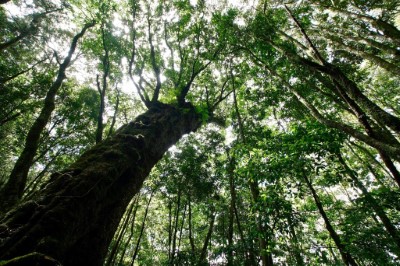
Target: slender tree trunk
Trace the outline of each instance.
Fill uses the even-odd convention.
[[[326,228],[328,231],[331,237],[335,243],[341,255],[343,261],[345,265],[357,266],[358,265],[350,253],[347,252],[345,246],[342,242],[339,236],[336,232],[331,224],[329,219],[315,190],[310,181],[306,176],[307,175],[303,174],[303,177],[307,185],[311,192],[320,214],[324,220]]]
[[[18,77],[19,76],[24,74],[35,68],[36,66],[45,61],[49,59],[46,56],[44,59],[40,60],[39,61],[35,63],[31,66],[26,69],[23,70],[8,77],[0,77],[0,91],[1,93],[4,89],[4,85],[5,83],[10,81]],[[2,125],[1,123],[0,125]]]
[[[237,226],[237,229],[239,233],[240,238],[245,248],[244,253],[244,257],[246,257],[246,260],[245,265],[254,265],[256,264],[256,260],[253,246],[251,243],[249,246],[248,242],[244,236],[244,234],[239,217],[238,211],[235,204],[234,208],[235,218]]]
[[[305,265],[300,251],[301,251],[295,229],[293,225],[292,217],[290,216],[293,214],[289,214],[289,215],[287,218],[288,223],[291,236],[292,236],[292,241],[294,245],[294,249],[293,251],[296,262],[298,266],[303,266]]]
[[[379,50],[383,53],[389,54],[393,56],[396,60],[400,59],[400,51],[387,44],[383,43],[367,37],[365,36],[356,35],[343,32],[337,33],[339,32],[335,32],[343,39],[348,39],[352,40],[356,42],[362,43],[371,47],[373,47]],[[324,29],[324,34],[329,31],[325,30]]]
[[[234,265],[233,262],[233,233],[234,227],[233,229],[234,221],[234,212],[235,196],[234,187],[233,172],[230,168],[229,170],[229,179],[230,191],[231,199],[229,211],[229,215],[228,236],[228,246],[227,261],[227,265],[230,266]],[[232,166],[228,167],[231,168]]]
[[[106,87],[106,83],[103,83],[102,89],[100,86],[99,78],[97,75],[97,85],[100,98],[99,112],[98,115],[97,119],[96,138],[96,143],[98,143],[102,141],[103,137],[104,124],[103,123],[103,118],[105,107],[105,99]]]
[[[334,260],[335,264],[335,265],[339,265],[340,263],[339,258],[338,260],[337,256],[333,250],[332,246],[329,246],[328,248],[329,252],[332,256]]]
[[[212,215],[211,213],[211,218],[208,231],[205,239],[204,242],[199,260],[199,264],[200,264],[206,261],[207,253],[208,246],[211,239],[211,236],[213,232],[213,230],[215,219],[215,211],[213,206],[211,206],[212,210],[211,209]]]
[[[192,258],[193,256],[193,261],[196,261],[195,246],[193,237],[192,226],[192,215],[191,202],[191,198],[189,194],[188,199],[188,218],[189,236],[189,240],[191,248]]]
[[[133,266],[134,264],[134,262],[138,254],[140,246],[140,243],[144,232],[145,226],[146,221],[150,204],[152,200],[154,192],[154,190],[152,190],[151,194],[146,206],[145,212],[141,226],[140,234],[139,234],[136,245],[135,244],[135,249],[134,253],[132,257],[132,260],[130,265]]]
[[[48,91],[44,101],[44,105],[39,115],[33,124],[28,133],[25,140],[25,146],[14,167],[9,177],[8,181],[0,192],[0,212],[6,212],[20,200],[26,185],[28,173],[39,145],[40,137],[48,122],[55,107],[55,98],[58,91],[61,86],[63,81],[66,77],[65,72],[69,65],[73,54],[74,54],[78,41],[85,33],[87,29],[94,26],[94,23],[90,23],[85,25],[81,31],[81,32],[74,36],[67,56],[59,67],[57,78]]]
[[[352,127],[342,123],[331,120],[325,117],[310,103],[300,94],[293,88],[291,88],[291,91],[296,97],[306,108],[315,119],[321,123],[329,127],[335,128],[377,149],[384,151],[394,159],[400,162],[400,148],[393,146],[371,137],[361,133],[357,130]]]
[[[133,238],[134,234],[136,217],[137,211],[139,207],[139,200],[141,196],[139,192],[135,197],[136,197],[136,202],[133,214],[133,216],[130,223],[130,232],[127,240],[125,243],[124,247],[120,256],[120,258],[117,265],[122,265],[122,263],[128,248],[131,243],[131,239]]]
[[[137,205],[138,197],[135,197],[135,198],[130,207],[126,215],[126,218],[122,225],[122,226],[115,243],[112,247],[110,254],[109,254],[105,264],[105,266],[110,266],[115,259],[116,256],[119,248],[120,248],[120,244],[123,236],[124,236],[130,220],[131,219],[131,215],[135,206]]]
[[[400,45],[400,31],[393,25],[381,19],[374,19],[371,24],[375,27],[383,32],[385,36],[386,36],[391,39],[398,45]]]
[[[364,163],[367,164],[369,165],[372,164],[377,168],[379,168],[387,174],[387,176],[391,177],[393,181],[392,175],[388,170],[388,169],[383,166],[376,158],[374,154],[373,154],[366,148],[354,142],[350,141],[347,145],[349,148],[358,159],[359,157],[359,159],[362,163],[363,161],[357,153],[353,150],[352,145],[353,145],[360,151],[365,154],[369,158],[369,162]]]
[[[352,148],[350,144],[346,143],[347,146],[355,157],[356,157],[361,164],[367,167],[367,168],[372,174],[375,178],[375,179],[379,184],[382,188],[383,187],[387,188],[387,185],[385,183],[385,181],[381,175],[377,170],[372,167],[371,162],[365,160]],[[390,177],[390,173],[382,166],[381,166],[379,162],[377,163]],[[372,157],[374,164],[376,159]]]
[[[236,203],[237,193],[236,195],[235,181],[234,183],[235,178],[234,171],[235,164],[235,160],[233,156],[229,156],[228,151],[227,154],[229,161],[229,166],[228,171],[230,187],[231,200],[230,213],[229,221],[229,225],[228,242],[230,238],[233,244],[233,234],[234,230],[233,225],[234,220],[236,221],[237,227],[241,242],[242,242],[245,249],[243,250],[245,259],[246,257],[245,265],[254,265],[256,260],[255,261],[254,251],[251,245],[249,246],[244,236],[244,234],[239,217],[239,215]],[[231,244],[229,245],[230,249],[229,252],[233,252],[233,245]],[[234,257],[232,253],[232,266]],[[228,258],[228,264],[229,262],[229,256]]]
[[[114,114],[112,120],[107,136],[107,137],[111,136],[114,132],[114,128],[117,118],[117,117],[119,110],[120,96],[120,92],[118,88],[116,88],[117,92],[117,97],[115,106],[114,110]]]
[[[16,113],[6,117],[4,119],[0,120],[0,126],[2,126],[8,122],[12,121],[19,117],[22,113],[18,112],[20,113]]]
[[[169,218],[168,231],[168,261],[171,261],[172,257],[171,254],[172,254],[171,250],[172,238],[173,231],[172,230],[172,201],[171,199],[168,203],[168,209],[169,213],[168,218]]]
[[[116,134],[100,143],[85,153],[73,164],[68,169],[53,174],[48,182],[36,196],[35,200],[26,202],[16,208],[5,216],[1,221],[0,236],[0,259],[8,259],[34,252],[40,252],[57,260],[65,266],[74,265],[102,265],[107,249],[125,209],[134,195],[138,193],[145,179],[155,164],[162,158],[163,154],[185,134],[195,131],[201,124],[201,120],[192,105],[188,103],[179,108],[160,103],[153,103],[149,110],[118,130]]]
[[[334,11],[342,13],[347,15],[350,17],[356,18],[364,21],[369,23],[378,30],[379,30],[388,38],[398,45],[400,45],[400,31],[393,25],[388,22],[383,20],[379,18],[378,19],[371,16],[357,13],[349,11],[345,9],[333,7],[334,6],[329,6],[328,8]],[[323,7],[326,3],[322,3]]]
[[[365,52],[365,51],[344,43],[342,38],[329,33],[325,33],[322,38],[327,38],[338,45],[340,49],[341,48],[353,54],[359,55],[360,56],[364,58],[386,70],[393,73],[393,74],[398,75],[400,74],[400,67],[374,54]]]
[[[372,117],[380,124],[389,127],[398,134],[400,134],[400,118],[393,115],[387,112],[372,101],[368,97],[364,95],[355,82],[348,78],[346,74],[342,72],[339,68],[334,65],[327,62],[321,55],[297,19],[293,15],[287,6],[285,4],[285,7],[289,14],[295,22],[310,46],[319,62],[319,63],[309,60],[289,51],[285,50],[269,40],[265,40],[268,42],[278,50],[285,54],[294,61],[313,71],[317,71],[329,75],[334,81],[345,89],[346,94],[348,94],[352,100],[358,103],[364,111],[364,112]]]
[[[368,136],[377,140],[382,139],[384,134],[379,131],[379,135],[374,128],[373,130],[368,117],[358,105],[355,101],[350,98],[340,84],[334,81],[338,93],[348,105],[354,114],[357,118],[359,122],[364,128]],[[377,149],[383,161],[395,179],[395,180],[400,187],[400,174],[392,161],[385,151]],[[389,142],[393,142],[393,144],[398,144],[397,140],[389,133],[389,134],[386,138]]]
[[[99,143],[103,138],[103,129],[104,131],[103,117],[105,109],[105,98],[108,85],[107,79],[108,79],[110,69],[109,52],[107,41],[105,36],[104,21],[101,26],[102,40],[104,54],[102,57],[103,74],[102,75],[102,82],[99,81],[99,77],[97,74],[97,87],[99,94],[100,98],[100,102],[99,111],[97,122],[96,139],[96,143]]]
[[[296,98],[310,113],[317,121],[329,127],[335,128],[379,150],[383,151],[395,160],[400,161],[400,150],[399,145],[393,145],[384,141],[378,140],[362,133],[350,126],[346,124],[329,119],[323,116],[315,106],[313,105],[304,97],[280,75],[277,72],[270,68],[262,61],[250,51],[251,54],[272,74],[278,77],[286,85]],[[277,49],[282,52],[287,54],[289,58],[292,58],[293,60],[302,62],[305,66],[318,71],[319,68],[324,68],[326,67],[299,57],[299,56],[287,53],[272,43],[271,44]],[[400,133],[400,126],[395,124],[397,118],[387,113],[384,123],[388,120],[394,128],[398,128]],[[364,105],[371,105],[368,111],[372,112],[375,108],[376,105],[363,95],[362,100]],[[376,112],[372,117],[377,118]],[[374,111],[380,113],[379,109]],[[353,96],[358,94],[353,92]],[[394,117],[394,121],[390,119]],[[383,109],[382,112],[386,113]],[[400,119],[398,124],[400,125]]]
[[[168,264],[173,265],[174,263],[174,261],[176,253],[176,241],[178,228],[179,220],[179,215],[181,200],[181,188],[178,189],[178,194],[177,203],[174,221],[175,224],[173,229],[172,240],[172,246],[170,263]]]
[[[400,134],[400,118],[397,117],[385,111],[363,94],[356,84],[351,80],[338,68],[334,66],[327,63],[326,65],[322,66],[312,62],[305,59],[301,59],[301,62],[306,66],[327,74],[333,79],[346,89],[346,93],[356,102],[360,105],[367,114],[374,118],[377,122],[385,125],[390,128],[398,134]]]
[[[400,188],[400,174],[398,170],[393,162],[390,158],[390,157],[385,154],[386,153],[379,152],[380,155],[382,160],[386,166],[387,168],[391,173],[394,179],[394,180]]]
[[[257,221],[257,225],[259,233],[259,242],[260,254],[263,266],[271,266],[273,265],[272,254],[270,253],[266,254],[267,244],[265,238],[263,237],[264,229],[260,219]],[[234,105],[238,120],[239,128],[240,135],[243,143],[245,144],[247,143],[246,136],[244,132],[244,128],[241,116],[239,110],[237,100],[235,87],[234,89],[233,87]],[[253,204],[259,202],[259,188],[257,183],[253,180],[249,180],[248,183],[252,196],[253,200]],[[234,79],[232,75],[233,83],[234,85]]]
[[[185,204],[184,209],[182,220],[182,222],[180,228],[179,233],[178,248],[177,246],[178,254],[180,249],[181,243],[182,235],[184,223],[185,221],[187,208],[187,204]]]
[[[21,40],[29,36],[34,35],[38,32],[39,24],[40,20],[44,18],[47,15],[56,11],[58,11],[61,9],[56,9],[54,10],[49,10],[42,13],[37,13],[33,14],[33,19],[29,26],[29,27],[22,29],[19,35],[3,43],[0,43],[0,51],[6,49],[11,46],[15,44]],[[8,2],[8,0],[0,0],[0,4],[2,4]]]
[[[267,242],[265,236],[265,229],[263,225],[262,224],[261,217],[258,217],[256,222],[257,224],[257,228],[259,236],[258,238],[259,244],[261,261],[263,266],[272,266],[273,264],[272,254],[269,252],[267,252]],[[258,184],[253,181],[249,181],[249,184],[252,196],[253,201],[253,205],[258,203],[260,199],[259,195],[260,195]]]
[[[52,157],[47,163],[41,172],[34,178],[29,182],[24,191],[24,195],[23,199],[30,199],[33,194],[37,191],[37,187],[42,183],[42,178],[48,173],[49,169],[49,168],[61,153],[62,152],[62,148],[61,150],[58,150],[57,153],[52,156]]]
[[[344,168],[348,176],[352,179],[355,184],[362,192],[362,193],[378,217],[379,217],[388,233],[393,239],[398,248],[396,252],[398,254],[400,254],[400,238],[399,233],[395,226],[392,223],[381,206],[377,202],[373,196],[369,193],[367,189],[357,177],[350,168],[345,161],[340,153],[338,153],[337,158]]]

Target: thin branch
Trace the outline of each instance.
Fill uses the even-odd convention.
[[[100,95],[101,98],[102,92],[101,87],[99,79],[99,75],[97,73],[96,78],[96,87]]]
[[[325,65],[326,63],[325,59],[322,57],[318,50],[313,43],[307,34],[304,29],[299,22],[294,16],[290,10],[287,6],[288,5],[284,5],[285,8],[298,27],[308,43],[314,52],[321,64]]]
[[[0,78],[0,83],[4,83],[3,84],[15,78],[28,72],[38,65],[39,64],[49,59],[47,57],[37,62],[30,67],[9,77],[4,78]]]
[[[132,71],[130,69],[129,76],[130,78],[136,88],[140,98],[141,98],[142,102],[147,106],[149,102],[149,100],[142,85],[141,86],[143,78],[142,76],[144,67],[144,59],[141,66],[141,67],[139,70],[139,74],[140,80],[139,78],[139,83],[136,82],[133,77]]]
[[[109,131],[108,132],[107,137],[111,136],[112,132],[113,134],[115,124],[116,122],[117,115],[119,110],[120,96],[120,91],[116,86],[117,96],[116,103],[114,113],[110,127]]]
[[[232,90],[228,92],[224,95],[225,89],[227,86],[229,79],[228,77],[222,85],[220,92],[220,94],[218,98],[214,104],[212,105],[211,110],[212,111],[214,111],[217,106],[223,101],[232,93],[233,93],[233,90]]]
[[[152,41],[151,26],[150,18],[148,16],[148,39],[150,47],[150,58],[152,67],[156,77],[156,85],[153,96],[151,101],[155,103],[158,99],[161,87],[160,72],[160,67],[157,65],[156,60],[155,49]]]
[[[174,59],[174,50],[173,52],[172,46],[168,40],[168,34],[167,27],[167,23],[165,20],[164,25],[164,39],[167,46],[170,51],[171,57],[170,61],[170,65],[171,69],[175,72]]]

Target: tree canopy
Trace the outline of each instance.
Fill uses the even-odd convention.
[[[260,1],[206,0],[148,1],[144,0],[32,1],[0,1],[0,124],[0,265],[361,265],[398,265],[400,260],[400,5],[396,0],[375,1],[343,0]]]

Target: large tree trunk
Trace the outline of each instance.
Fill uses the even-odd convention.
[[[190,104],[186,104],[184,108],[177,108],[161,103],[154,103],[149,110],[130,123],[120,128],[113,137],[106,139],[84,154],[72,165],[68,169],[53,174],[47,184],[36,196],[34,201],[25,202],[6,215],[1,221],[0,234],[0,259],[8,259],[34,252],[38,252],[52,257],[66,266],[71,265],[102,265],[109,243],[130,200],[140,189],[145,179],[155,164],[159,161],[170,146],[174,144],[185,134],[196,130],[201,125],[201,120]]]

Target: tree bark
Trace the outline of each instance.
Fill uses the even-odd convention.
[[[68,67],[77,46],[78,41],[85,33],[87,29],[94,26],[94,23],[89,23],[84,26],[80,33],[74,36],[67,56],[59,67],[57,78],[49,89],[45,98],[43,107],[40,114],[35,121],[26,136],[24,148],[15,165],[9,177],[8,181],[2,189],[0,193],[0,212],[6,212],[21,199],[27,180],[28,173],[39,145],[40,137],[48,122],[55,107],[55,98],[58,91],[61,86],[63,81],[66,77],[65,72]]]
[[[185,134],[195,131],[201,124],[201,118],[197,115],[193,106],[188,103],[179,108],[157,102],[152,104],[151,108],[132,122],[123,126],[111,137],[100,143],[85,153],[73,164],[68,169],[53,174],[48,182],[36,196],[35,201],[28,201],[19,206],[5,216],[1,221],[0,236],[0,259],[8,259],[34,252],[43,253],[61,262],[64,266],[75,265],[102,265],[110,241],[127,206],[134,195],[138,193],[145,179],[155,164],[162,158],[163,154]]]

